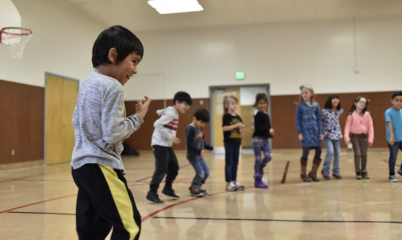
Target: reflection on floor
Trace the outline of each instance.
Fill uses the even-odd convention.
[[[320,176],[320,183],[302,183],[300,177],[300,151],[290,150],[286,151],[274,150],[272,162],[267,166],[264,181],[269,183],[269,189],[254,189],[253,170],[254,156],[245,150],[242,154],[238,172],[238,181],[246,186],[245,191],[225,192],[224,170],[224,155],[206,155],[205,159],[211,170],[211,175],[204,186],[211,194],[200,199],[189,196],[188,188],[194,175],[194,171],[182,152],[177,153],[181,168],[173,188],[182,197],[178,200],[171,200],[161,197],[165,201],[165,205],[154,205],[147,202],[145,198],[151,176],[153,172],[154,160],[152,153],[142,153],[140,157],[123,157],[127,172],[126,177],[142,216],[143,220],[141,239],[162,239],[166,240],[189,239],[229,239],[233,240],[248,239],[380,239],[402,239],[402,206],[400,201],[402,193],[402,182],[392,184],[388,180],[388,150],[370,150],[368,160],[368,170],[371,180],[355,180],[353,154],[349,152],[342,152],[340,168],[343,180],[325,180]],[[0,239],[34,239],[64,240],[77,239],[75,229],[75,203],[77,190],[71,178],[71,169],[67,163],[53,166],[0,171]],[[285,184],[281,184],[287,162],[289,163]],[[308,168],[312,168],[310,158]]]

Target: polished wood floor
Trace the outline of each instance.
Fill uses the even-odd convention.
[[[206,155],[205,159],[211,170],[211,175],[204,187],[209,190],[210,195],[200,198],[194,198],[188,195],[188,188],[195,172],[187,161],[183,152],[177,153],[181,168],[173,189],[181,196],[180,200],[166,200],[164,205],[155,205],[148,203],[145,199],[150,178],[153,172],[154,160],[152,153],[142,153],[140,157],[124,157],[128,181],[143,219],[141,239],[162,239],[166,240],[189,239],[193,240],[202,239],[215,240],[228,239],[232,240],[259,239],[296,239],[300,240],[329,239],[339,240],[348,239],[364,240],[371,239],[402,239],[402,178],[399,183],[389,183],[388,178],[388,150],[369,150],[368,167],[370,180],[355,180],[353,154],[346,151],[341,154],[341,166],[342,180],[325,180],[320,176],[320,183],[302,183],[299,177],[299,161],[301,150],[284,151],[274,150],[272,162],[268,165],[264,179],[270,185],[268,189],[256,189],[253,185],[253,172],[254,156],[246,151],[241,156],[238,175],[238,180],[246,186],[245,191],[225,192],[224,170],[224,155]],[[45,167],[36,167],[14,170],[5,170],[0,172],[0,239],[11,240],[21,239],[26,240],[65,240],[78,239],[75,230],[75,204],[77,189],[72,179],[70,167],[67,163]],[[286,165],[290,161],[285,183],[281,183]],[[402,153],[396,164],[400,165]]]

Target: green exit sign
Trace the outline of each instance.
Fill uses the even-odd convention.
[[[241,80],[245,79],[245,73],[243,72],[236,72],[236,78],[237,80]]]

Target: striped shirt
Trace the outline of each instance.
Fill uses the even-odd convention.
[[[178,128],[179,116],[177,111],[174,107],[170,106],[169,107],[157,111],[157,114],[161,116],[158,120],[155,121],[154,125],[155,129],[152,136],[152,140],[151,145],[157,145],[166,147],[170,147],[174,144],[171,140],[172,136],[176,136],[177,128]]]

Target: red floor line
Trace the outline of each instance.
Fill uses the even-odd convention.
[[[25,205],[13,208],[6,210],[0,212],[0,214],[14,210],[30,206],[42,203],[51,201],[60,199],[70,197],[75,196],[78,194],[73,194],[71,195],[70,195],[54,198],[41,201]]]

